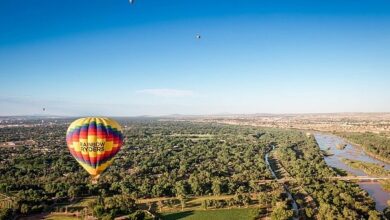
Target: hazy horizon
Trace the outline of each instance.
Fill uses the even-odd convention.
[[[205,117],[209,116],[211,117],[228,116],[226,117],[233,116],[258,116],[262,117],[271,116],[281,116],[298,115],[296,116],[305,115],[365,115],[374,114],[372,115],[390,114],[390,112],[315,112],[293,113],[230,113],[226,112],[224,113],[202,114],[185,114],[175,113],[171,114],[153,115],[145,115],[147,114],[141,115],[100,115],[96,114],[86,115],[64,115],[44,114],[18,115],[17,114],[13,115],[0,115],[0,117],[35,117],[39,118],[52,117],[68,118],[81,117],[116,117],[114,118],[127,117],[133,118],[142,117],[157,117],[155,118],[164,117]]]
[[[130,116],[149,115],[156,116],[178,114],[188,115],[237,114],[275,114],[355,112],[390,112],[390,61],[390,3],[383,1],[328,1],[319,3],[308,1],[244,1],[194,1],[137,1],[132,6],[126,1],[101,1],[55,2],[47,0],[39,2],[17,0],[0,3],[0,26],[4,31],[0,33],[0,115],[59,115],[70,116],[89,115]]]

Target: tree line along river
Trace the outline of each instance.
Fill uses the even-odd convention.
[[[342,162],[343,158],[347,159],[356,160],[364,162],[375,163],[383,166],[386,170],[390,170],[390,164],[383,162],[372,157],[368,155],[359,147],[349,144],[348,143],[344,149],[338,149],[336,146],[339,144],[345,144],[346,142],[341,138],[333,135],[320,133],[315,133],[314,136],[321,150],[330,151],[333,155],[325,157],[325,161],[329,166],[344,170],[353,175],[358,176],[370,176],[365,173],[361,170],[352,168]],[[384,191],[378,182],[362,182],[358,184],[362,189],[366,190],[376,203],[376,209],[379,211],[383,211],[387,206],[387,201],[390,200],[390,193]]]

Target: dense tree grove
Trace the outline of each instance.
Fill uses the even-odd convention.
[[[125,142],[122,151],[118,154],[114,163],[102,176],[96,185],[92,184],[88,175],[69,154],[65,141],[65,132],[70,120],[56,123],[42,124],[27,123],[28,127],[7,127],[1,129],[1,142],[22,141],[34,141],[33,145],[26,145],[0,148],[0,192],[13,198],[13,212],[25,214],[40,212],[52,209],[56,204],[71,201],[78,197],[89,196],[98,196],[101,189],[105,189],[106,196],[121,195],[133,198],[171,197],[191,195],[201,195],[242,194],[259,191],[260,187],[255,181],[272,178],[264,162],[264,155],[274,137],[270,132],[265,132],[255,128],[179,122],[159,122],[155,120],[135,120],[119,119],[124,128]],[[100,205],[100,211],[107,210],[107,206]]]
[[[146,119],[118,118],[124,129],[125,143],[112,165],[100,178],[98,184],[92,184],[89,176],[69,154],[65,141],[65,131],[72,119],[62,119],[55,122],[26,122],[28,126],[8,127],[0,128],[0,142],[27,141],[22,146],[0,147],[0,193],[12,199],[12,206],[1,211],[1,216],[9,216],[17,214],[28,214],[52,210],[62,203],[71,203],[78,199],[92,196],[96,199],[89,203],[90,211],[96,216],[110,218],[122,214],[143,215],[135,211],[139,208],[135,203],[136,200],[160,197],[175,197],[184,209],[186,196],[233,195],[231,199],[212,199],[202,201],[203,209],[237,206],[246,207],[254,203],[252,195],[257,195],[256,199],[261,207],[274,207],[271,218],[276,219],[287,219],[293,216],[289,202],[278,184],[258,184],[259,181],[273,179],[264,159],[265,154],[271,150],[273,146],[277,146],[277,154],[291,173],[315,199],[319,210],[306,210],[306,216],[324,218],[327,213],[336,218],[350,216],[368,217],[376,214],[373,202],[364,192],[354,184],[341,182],[330,182],[310,177],[328,177],[336,174],[325,164],[315,140],[298,131],[241,126]]]
[[[386,134],[377,134],[369,132],[361,133],[353,133],[339,132],[336,134],[352,142],[361,146],[366,152],[371,154],[371,155],[388,162],[390,162],[390,139],[388,135]]]
[[[234,194],[240,186],[247,192],[253,192],[257,190],[257,185],[253,183],[258,180],[271,178],[270,174],[264,161],[264,155],[268,148],[271,138],[270,134],[266,134],[261,138],[256,137],[258,131],[253,128],[244,128],[229,126],[196,124],[190,123],[165,122],[165,123],[144,124],[136,129],[129,129],[126,133],[126,148],[119,157],[114,166],[121,166],[113,169],[105,177],[119,176],[123,179],[120,184],[115,184],[110,188],[119,192],[136,194],[136,197],[149,197],[172,196],[179,194],[207,195]]]

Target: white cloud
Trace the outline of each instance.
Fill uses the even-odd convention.
[[[139,90],[135,92],[139,94],[144,94],[161,97],[189,97],[194,96],[194,92],[190,90],[186,90],[168,89],[146,89],[142,90]]]

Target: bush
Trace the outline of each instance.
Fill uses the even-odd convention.
[[[104,207],[100,205],[96,205],[98,206],[95,206],[93,210],[95,215],[98,217],[102,217],[105,212]]]
[[[129,214],[129,219],[134,220],[141,220],[145,219],[145,213],[143,211],[139,210],[137,210],[137,211],[130,215]]]
[[[385,208],[383,212],[385,217],[388,219],[390,219],[390,207],[386,207],[388,208]]]
[[[12,213],[13,215],[12,209],[0,209],[0,220],[4,220],[11,219],[12,217]]]

